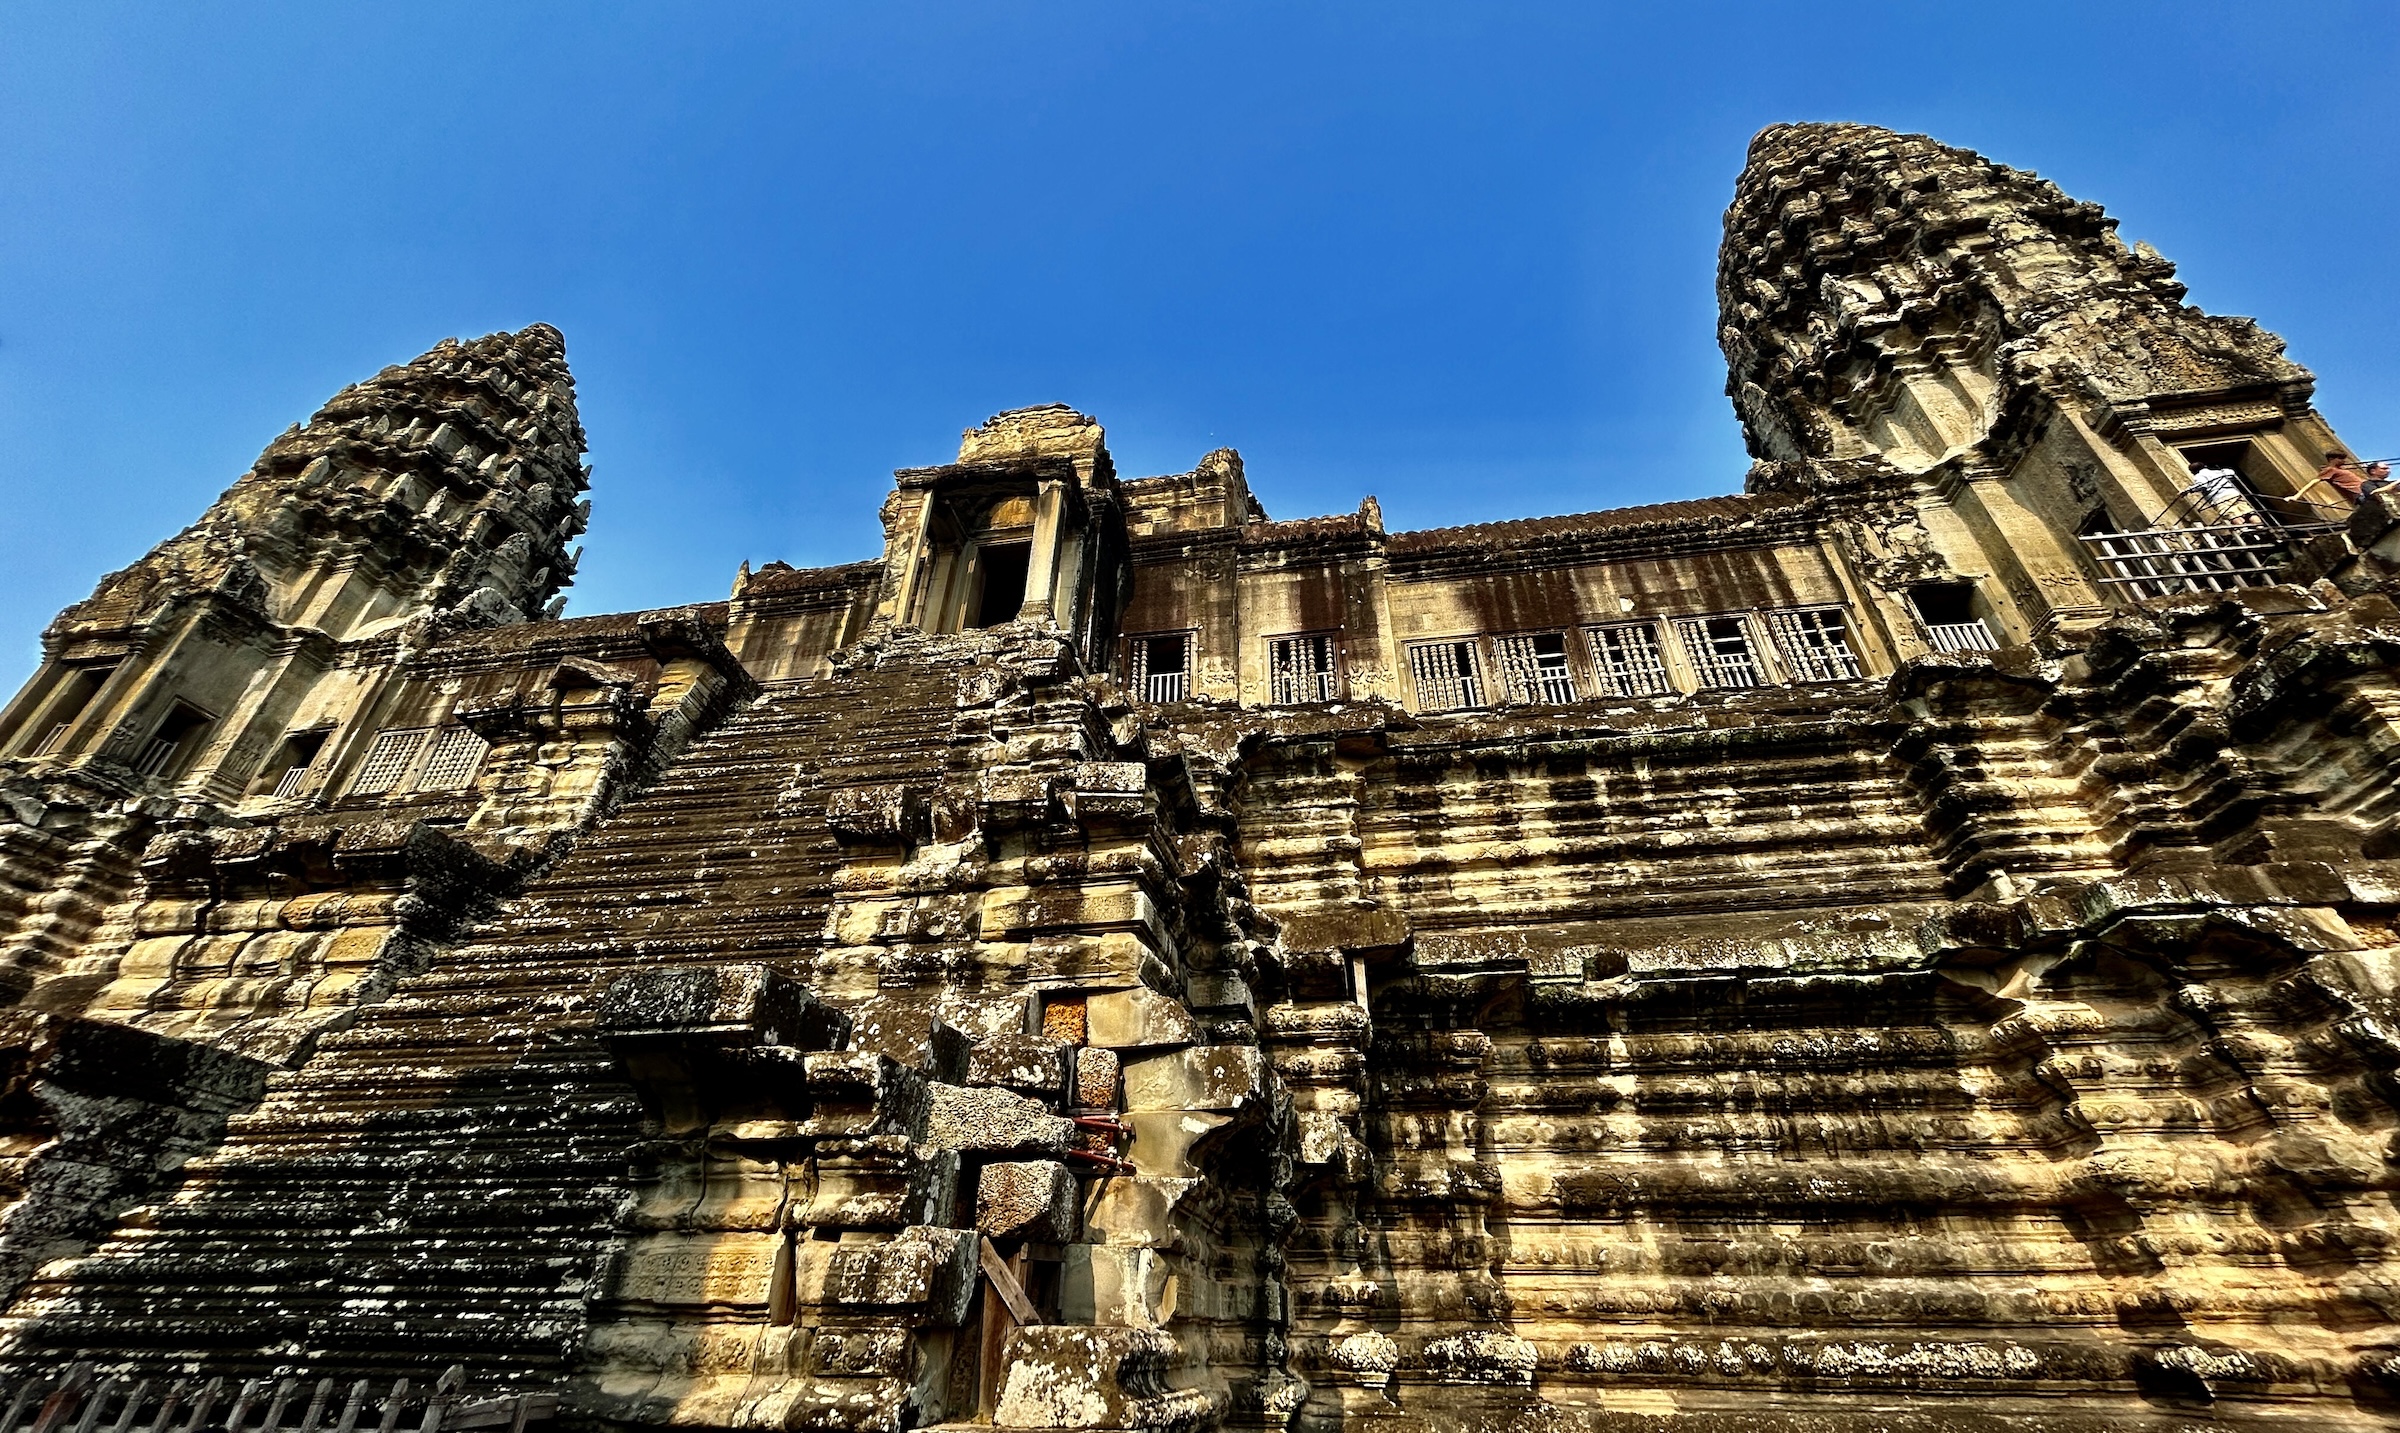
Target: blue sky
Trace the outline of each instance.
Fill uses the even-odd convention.
[[[1235,445],[1276,516],[1350,509],[1372,491],[1396,528],[1576,510],[1735,490],[1746,466],[1714,343],[1713,251],[1748,136],[1774,120],[1843,118],[1926,132],[2050,176],[2177,260],[2204,308],[2259,317],[2320,375],[2320,406],[2362,451],[2400,450],[2400,292],[2391,265],[2400,210],[2400,7],[2383,4],[959,5],[126,5],[5,2],[0,28],[0,682],[22,678],[48,616],[201,511],[270,438],[342,386],[442,339],[547,320],[566,332],[595,468],[595,518],[571,613],[717,598],[742,560],[822,564],[872,555],[890,469],[948,459],[959,430],[1002,408],[1064,400],[1101,417],[1124,474],[1181,471],[1212,446]]]

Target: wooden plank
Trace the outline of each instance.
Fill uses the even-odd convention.
[[[292,1377],[285,1377],[279,1381],[259,1433],[278,1433],[283,1415],[299,1385],[299,1379]]]
[[[122,1381],[114,1376],[102,1381],[86,1405],[83,1413],[75,1426],[75,1433],[93,1433],[97,1427],[108,1399],[122,1387]]]
[[[979,1260],[984,1273],[1000,1296],[1016,1324],[1021,1327],[1040,1323],[1037,1311],[1013,1272],[1002,1258],[988,1236],[979,1236]]]
[[[150,1433],[166,1433],[174,1413],[181,1405],[189,1386],[189,1379],[177,1379],[165,1392],[157,1414],[150,1428]]]
[[[369,1392],[369,1381],[361,1377],[354,1383],[335,1433],[354,1433]]]
[[[18,1419],[34,1396],[37,1388],[37,1382],[30,1376],[19,1386],[4,1415],[0,1415],[0,1433],[14,1433]]]
[[[299,1433],[321,1433],[321,1421],[337,1385],[332,1377],[320,1377],[301,1424]]]
[[[382,1405],[383,1415],[376,1433],[393,1433],[406,1403],[409,1399],[412,1389],[411,1379],[400,1377],[395,1383],[389,1396]]]
[[[251,1409],[256,1403],[263,1389],[263,1383],[257,1379],[248,1379],[242,1384],[231,1412],[227,1416],[225,1427],[227,1433],[242,1433]]]
[[[74,1413],[90,1390],[93,1376],[91,1363],[79,1362],[72,1366],[68,1376],[42,1404],[34,1425],[34,1433],[54,1433],[65,1420]]]
[[[146,1402],[151,1384],[149,1378],[141,1378],[127,1394],[120,1414],[110,1433],[131,1433],[140,1408]]]
[[[212,1378],[203,1388],[194,1406],[190,1420],[185,1429],[185,1433],[204,1433],[211,1413],[224,1388],[225,1380],[222,1376]]]

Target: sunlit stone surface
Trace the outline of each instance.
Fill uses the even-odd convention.
[[[12,1369],[423,1377],[462,1362],[478,1387],[556,1389],[579,1427],[1561,1430],[2066,1430],[2386,1427],[2393,1413],[2395,1131],[2400,502],[2350,503],[2313,477],[2339,443],[2271,334],[2184,306],[2170,266],[2045,181],[1919,137],[1836,124],[1760,134],[1728,214],[1718,280],[1730,393],[1757,459],[1740,495],[1435,531],[1386,532],[1379,511],[1271,521],[1230,449],[1177,476],[1120,478],[1097,421],[1057,405],[1002,414],[966,434],[956,463],[898,473],[879,559],[823,570],[743,569],[728,599],[655,612],[562,618],[588,477],[562,337],[544,326],[440,347],[336,396],[186,529],[57,619],[34,680],[0,715],[0,990],[6,993],[0,1363]]]

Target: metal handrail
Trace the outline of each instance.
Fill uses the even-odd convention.
[[[2102,584],[2130,589],[2136,597],[2170,596],[2190,592],[2225,591],[2274,583],[2276,567],[2289,555],[2289,538],[2283,530],[2259,522],[2079,535],[2105,572]]]
[[[521,1433],[529,1424],[554,1419],[560,1402],[556,1393],[515,1393],[474,1400],[463,1396],[464,1366],[452,1365],[429,1387],[399,1377],[382,1399],[374,1399],[371,1380],[356,1378],[345,1391],[337,1379],[323,1376],[311,1387],[299,1377],[243,1380],[229,1403],[227,1377],[138,1378],[122,1375],[100,1376],[89,1361],[76,1363],[61,1377],[34,1375],[0,1380],[0,1433],[367,1433],[397,1433],[405,1421],[414,1433],[456,1433],[484,1429]]]

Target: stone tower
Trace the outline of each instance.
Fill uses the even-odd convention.
[[[561,336],[545,324],[464,344],[453,340],[336,395],[305,424],[279,437],[199,521],[101,582],[91,597],[62,613],[44,635],[45,665],[0,719],[0,740],[29,736],[28,753],[69,766],[103,762],[118,773],[221,798],[236,797],[272,757],[290,714],[323,675],[338,644],[412,623],[467,627],[523,621],[544,609],[573,576],[568,544],[588,518],[582,436]]]

